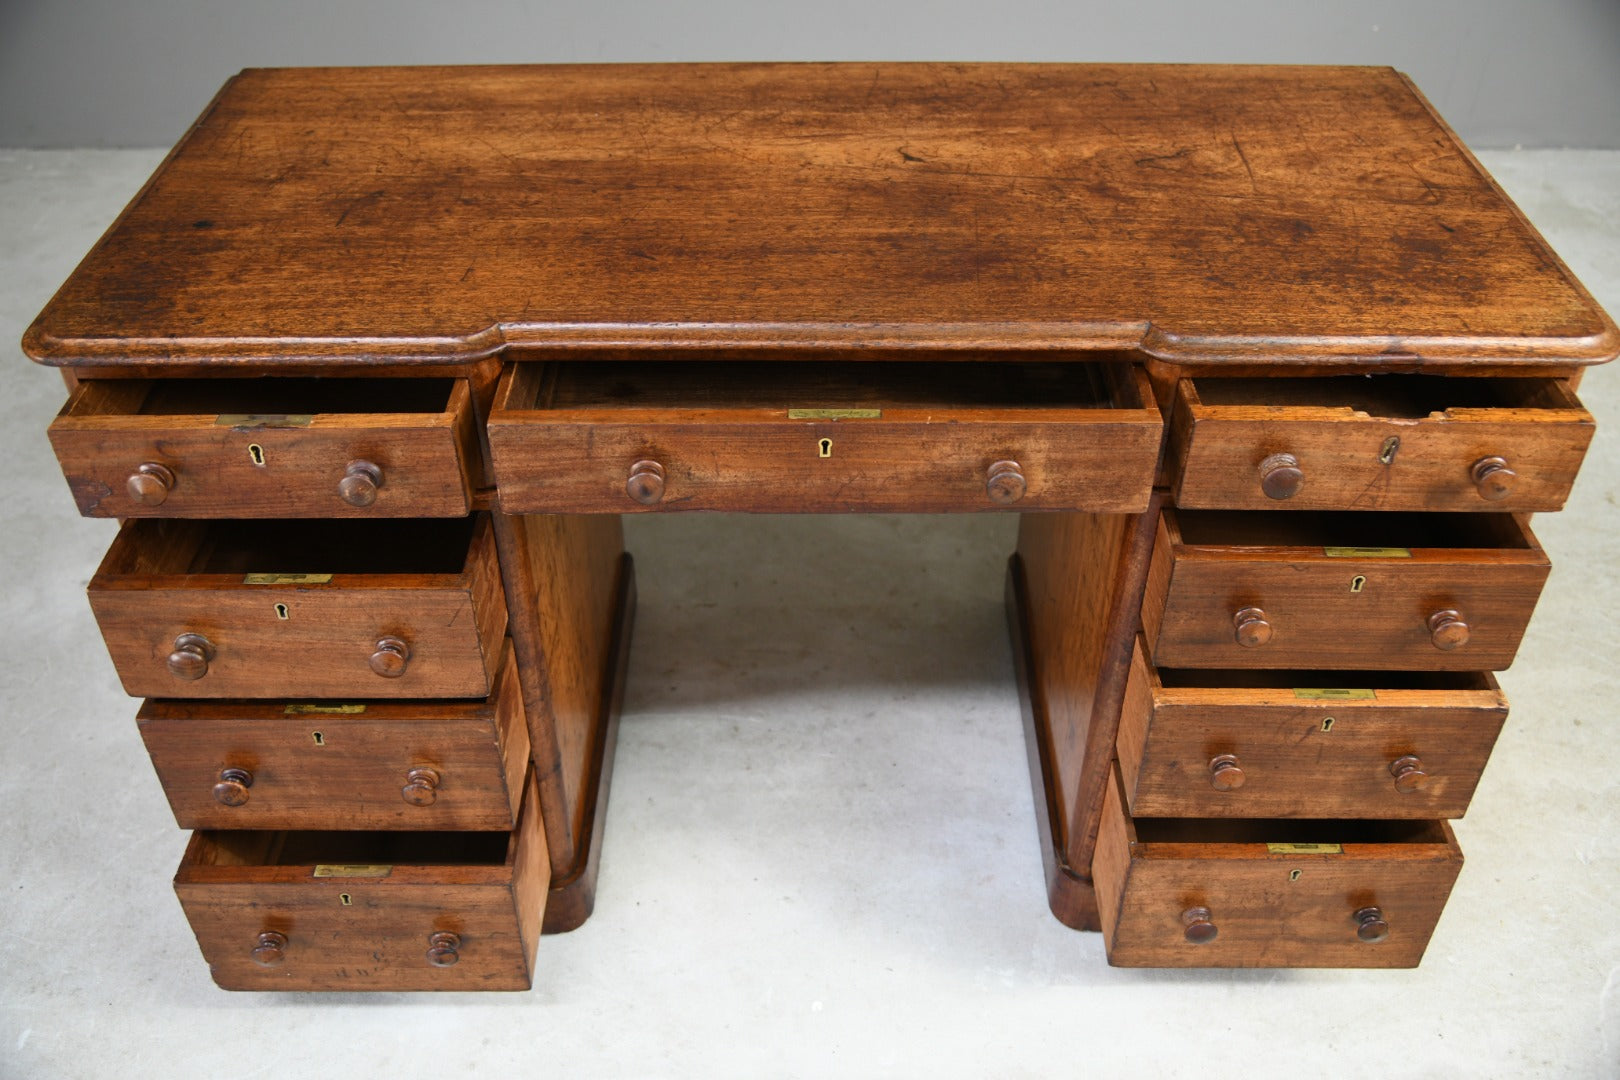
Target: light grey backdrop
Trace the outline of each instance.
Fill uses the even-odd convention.
[[[1284,62],[1392,65],[1409,73],[1469,143],[1479,147],[1546,146],[1620,147],[1620,0],[1139,0],[1114,4],[1083,0],[672,0],[395,0],[0,0],[0,146],[155,146],[172,144],[230,73],[247,66],[342,64],[810,59]]]

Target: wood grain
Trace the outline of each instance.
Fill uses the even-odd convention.
[[[692,65],[248,70],[233,79],[26,334],[27,353],[47,363],[440,363],[520,350],[866,347],[874,354],[912,349],[1131,349],[1182,361],[1343,362],[1387,357],[1460,364],[1481,360],[1574,364],[1611,359],[1620,348],[1618,331],[1403,76],[1386,68],[1126,65],[740,64]]]
[[[188,829],[319,829],[338,823],[352,829],[456,830],[509,830],[516,827],[524,776],[529,764],[529,737],[515,665],[508,642],[490,697],[478,701],[354,702],[206,702],[147,700],[136,715],[141,734],[179,826]],[[432,768],[439,779],[432,803],[414,806],[401,795],[411,769]],[[226,768],[242,769],[252,780],[241,805],[223,805],[211,791]]]

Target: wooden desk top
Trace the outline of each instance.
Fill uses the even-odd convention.
[[[440,363],[483,358],[510,346],[532,349],[1135,349],[1179,363],[1508,360],[1566,365],[1609,360],[1620,350],[1616,328],[1401,74],[1375,68],[846,64],[248,70],[234,78],[28,331],[24,349],[47,364],[94,365],[133,360],[217,363]]]

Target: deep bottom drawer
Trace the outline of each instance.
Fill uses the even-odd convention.
[[[194,833],[175,879],[176,890],[217,984],[232,990],[523,990],[532,984],[534,959],[550,877],[536,788],[530,778],[519,828],[511,833],[468,833],[203,831]]]
[[[1093,869],[1109,962],[1116,966],[1171,967],[1413,967],[1419,963],[1462,864],[1462,854],[1444,821],[1357,821],[1132,819],[1124,812],[1118,773],[1106,799]]]

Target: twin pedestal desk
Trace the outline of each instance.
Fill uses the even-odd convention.
[[[679,511],[1020,513],[1006,584],[1051,910],[1069,927],[1102,932],[1115,965],[1408,966],[1418,963],[1463,861],[1447,819],[1463,816],[1509,706],[1491,673],[1510,665],[1549,568],[1530,516],[1562,507],[1593,431],[1574,390],[1582,368],[1620,352],[1616,329],[1405,78],[1389,69],[927,64],[254,70],[233,78],[26,334],[28,354],[67,371],[71,396],[49,433],[82,514],[125,519],[88,592],[178,825],[193,832],[174,885],[217,983],[231,989],[521,989],[532,984],[540,935],[575,928],[591,913],[636,590],[619,515]]]

